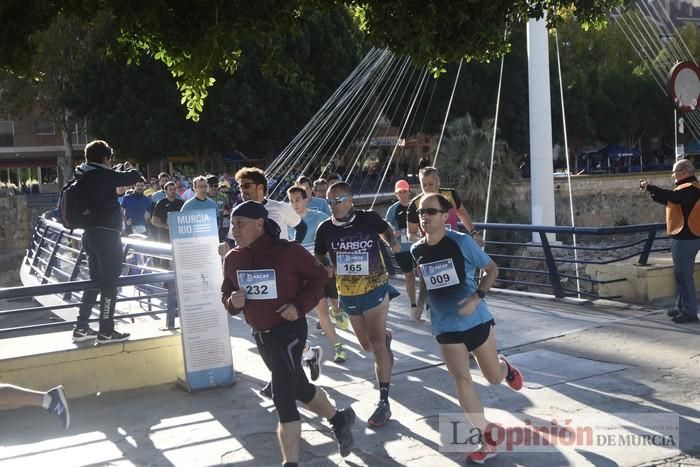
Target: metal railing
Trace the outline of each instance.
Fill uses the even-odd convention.
[[[652,252],[668,251],[668,237],[663,234],[664,224],[651,224],[604,228],[535,226],[519,224],[493,224],[475,223],[475,228],[488,232],[485,250],[498,265],[500,272],[496,287],[548,292],[556,297],[577,296],[614,299],[619,296],[601,296],[598,291],[599,286],[624,281],[624,277],[602,280],[587,276],[584,272],[571,270],[576,266],[614,264],[637,257],[637,264],[646,265]],[[23,287],[0,289],[0,300],[24,298],[35,298],[44,305],[1,311],[0,316],[13,315],[35,311],[50,311],[55,313],[79,307],[84,290],[97,288],[97,284],[89,279],[89,273],[81,241],[81,232],[67,230],[61,224],[41,217],[35,226],[22,267]],[[124,256],[122,276],[118,281],[119,291],[117,303],[137,303],[143,312],[124,312],[118,308],[117,319],[151,316],[157,319],[165,313],[168,328],[174,327],[177,308],[174,274],[171,270],[171,245],[129,238],[123,238]],[[3,334],[75,324],[74,320],[65,318],[61,321],[19,326],[0,329],[0,338]],[[574,233],[577,237],[577,247],[570,243]],[[573,281],[584,286],[574,288],[568,284]],[[558,236],[556,243],[551,241],[553,236]],[[41,298],[53,297],[52,301]]]
[[[598,292],[601,285],[625,281],[624,277],[600,280],[588,276],[576,266],[618,264],[638,256],[635,264],[647,265],[650,253],[669,251],[668,238],[665,234],[665,224],[648,224],[598,228],[590,227],[540,226],[517,224],[475,223],[475,228],[481,231],[487,231],[485,251],[499,266],[499,277],[496,287],[525,289],[529,291],[544,290],[559,298],[567,296],[613,299],[621,296],[601,296]],[[569,281],[580,284],[575,289],[568,285]],[[572,240],[574,233],[577,239],[577,246],[573,247]],[[555,243],[549,239],[554,236],[558,237]]]
[[[0,328],[0,337],[4,334],[75,324],[76,310],[81,305],[84,290],[98,289],[98,284],[90,280],[86,256],[82,246],[82,231],[65,229],[59,222],[40,217],[34,228],[21,269],[23,287],[0,289],[0,300],[35,299],[43,305],[0,311],[0,317],[40,311],[50,311],[63,316],[62,321]],[[177,314],[177,304],[174,274],[171,270],[171,246],[166,244],[125,237],[122,241],[123,251],[122,273],[117,282],[118,290],[115,319],[131,319],[146,316],[159,320],[165,313],[167,328],[174,328]],[[131,311],[135,303],[140,311]],[[98,321],[96,317],[89,321]]]

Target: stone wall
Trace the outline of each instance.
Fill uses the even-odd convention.
[[[57,200],[57,194],[33,194],[9,195],[5,192],[5,196],[0,196],[0,252],[22,250],[27,247],[36,219],[44,212],[56,206]]]
[[[649,194],[639,190],[639,180],[645,178],[653,184],[666,188],[672,188],[672,181],[669,172],[641,173],[595,176],[577,176],[571,177],[575,224],[580,227],[602,227],[665,222],[665,213],[663,205],[651,201]],[[557,225],[570,225],[569,185],[567,179],[563,177],[554,179],[555,193],[555,204]],[[531,211],[530,180],[515,182],[515,207],[526,219],[530,219]]]

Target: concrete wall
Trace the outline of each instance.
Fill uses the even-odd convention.
[[[641,173],[610,175],[589,175],[572,177],[572,188],[575,222],[577,226],[595,227],[665,222],[665,213],[663,205],[651,201],[648,194],[639,190],[639,180],[645,178],[653,184],[666,188],[673,188],[670,173],[666,172]],[[569,186],[567,178],[555,178],[555,189],[556,217],[558,225],[570,225]],[[530,180],[514,182],[516,208],[525,218],[530,219]]]

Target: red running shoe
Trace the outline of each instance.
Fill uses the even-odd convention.
[[[467,463],[483,464],[486,461],[496,456],[497,454],[496,450],[496,446],[492,445],[488,443],[482,443],[481,448],[477,451],[472,452],[467,455],[466,459]]]
[[[508,371],[505,379],[507,383],[513,390],[518,391],[522,388],[523,384],[523,378],[521,372],[516,368],[510,365],[508,361],[502,356],[498,357],[506,364]]]

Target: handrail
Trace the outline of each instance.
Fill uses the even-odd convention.
[[[492,231],[484,249],[497,263],[502,272],[496,285],[531,290],[547,289],[556,297],[572,295],[595,298],[619,298],[615,296],[602,296],[599,292],[601,286],[627,280],[619,277],[611,277],[601,280],[581,274],[577,277],[571,268],[573,263],[601,265],[622,261],[639,255],[638,264],[646,265],[651,252],[669,250],[663,242],[668,238],[663,232],[665,224],[647,224],[611,227],[581,227],[491,223],[477,223],[475,229]],[[25,309],[5,310],[2,314],[19,314],[24,311],[61,310],[79,306],[80,292],[97,287],[97,282],[86,280],[88,270],[81,244],[82,230],[67,230],[61,223],[41,217],[37,223],[27,249],[23,271],[34,285],[0,289],[0,299],[35,297],[40,301],[45,297],[57,295],[62,298],[43,307],[33,306]],[[118,279],[117,286],[122,290],[135,290],[136,295],[120,295],[116,302],[135,301],[149,307],[146,313],[118,314],[119,318],[167,313],[167,327],[174,327],[177,310],[174,273],[170,269],[172,250],[171,245],[142,239],[123,237],[122,242],[124,250],[123,276]],[[3,333],[65,325],[74,322],[67,318],[63,321],[0,330],[0,337]],[[589,244],[584,243],[586,238],[633,236],[631,241],[619,241],[613,245],[599,245],[599,240]],[[565,239],[574,234],[584,239],[576,246],[551,241],[554,236],[561,235]],[[585,283],[586,289],[572,289],[570,280]],[[570,251],[578,248],[580,258],[574,259]]]
[[[6,315],[20,315],[24,312],[51,311],[62,317],[63,321],[0,329],[0,334],[74,324],[69,314],[71,309],[82,305],[82,292],[99,288],[98,283],[88,279],[89,268],[86,263],[86,255],[82,247],[82,229],[67,229],[60,223],[42,216],[38,219],[28,245],[20,274],[26,286],[0,289],[0,299],[34,298],[43,305],[4,311],[0,313]],[[175,275],[170,269],[172,250],[171,245],[137,238],[122,237],[123,254],[122,275],[115,283],[119,291],[116,303],[134,302],[147,311],[134,313],[127,303],[128,312],[118,306],[116,318],[121,319],[147,315],[154,316],[166,313],[166,326],[173,329],[178,311],[175,289]]]
[[[99,285],[96,281],[88,280],[80,280],[82,281],[63,282],[33,286],[22,286],[0,289],[0,299],[11,299],[24,298],[30,296],[38,296],[58,294],[60,293],[98,289]],[[117,287],[136,285],[146,282],[165,282],[174,280],[174,272],[165,272],[163,273],[154,273],[139,275],[135,275],[121,276],[116,282]]]
[[[554,226],[519,224],[487,223],[481,223],[475,222],[474,225],[477,230],[517,231],[535,233],[554,233],[584,235],[600,235],[623,234],[647,232],[652,231],[665,230],[666,225],[662,223],[644,224],[610,227],[586,227]]]

